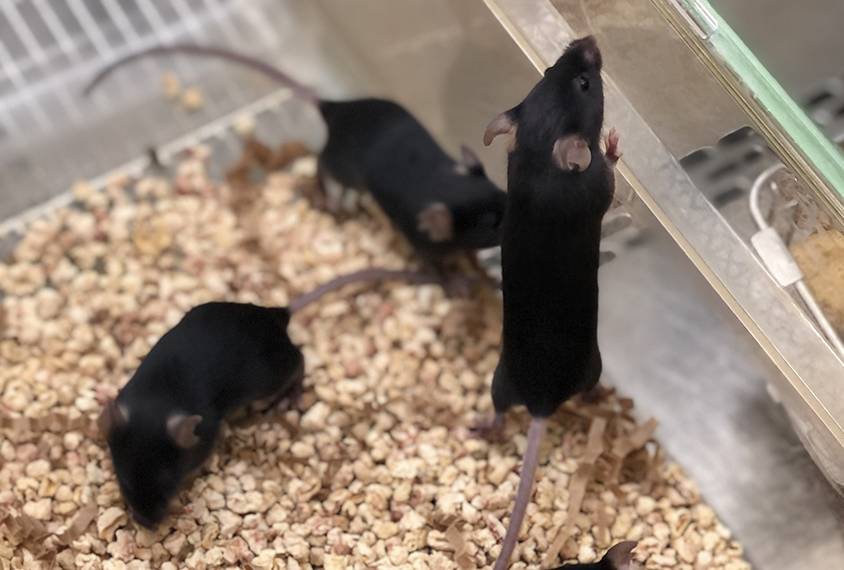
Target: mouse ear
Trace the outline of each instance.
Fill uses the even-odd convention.
[[[517,127],[512,110],[508,110],[500,114],[491,121],[487,127],[483,139],[484,146],[489,146],[497,135],[504,135],[515,136]]]
[[[631,570],[632,552],[637,545],[637,541],[625,541],[615,545],[608,550],[604,557],[610,564],[613,570]]]
[[[554,160],[558,167],[565,171],[571,171],[576,172],[583,171],[588,167],[591,162],[591,152],[586,141],[581,137],[574,135],[559,138],[554,145],[552,155]]]
[[[484,176],[485,174],[484,168],[479,158],[470,148],[465,145],[461,145],[462,164],[467,168],[469,174],[476,176]]]
[[[186,449],[191,448],[199,442],[199,438],[195,435],[194,431],[196,427],[202,420],[201,415],[187,415],[183,413],[177,413],[173,412],[167,420],[167,431],[173,441],[178,447]]]
[[[443,242],[452,239],[453,235],[453,219],[452,214],[448,207],[442,202],[437,202],[428,206],[419,214],[417,219],[418,223],[417,228],[419,231],[427,233],[429,238],[433,242]]]
[[[128,424],[129,418],[129,412],[127,407],[123,404],[117,404],[113,399],[109,398],[106,403],[97,420],[97,424],[102,434],[107,438],[113,429],[123,427]]]

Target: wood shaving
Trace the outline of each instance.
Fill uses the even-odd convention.
[[[457,522],[450,525],[445,532],[445,537],[454,549],[454,559],[458,566],[463,570],[468,570],[476,567],[474,563],[467,552],[467,545],[462,533],[458,526]]]
[[[205,98],[203,92],[197,88],[193,87],[184,90],[181,94],[180,100],[183,108],[188,113],[200,110],[204,105]]]
[[[373,265],[395,268],[416,267],[407,247],[370,199],[343,222],[310,206],[302,189],[313,182],[313,157],[295,159],[288,171],[265,172],[259,183],[245,178],[221,185],[205,176],[206,150],[198,149],[179,163],[174,179],[116,179],[104,193],[81,184],[74,191],[79,203],[32,222],[8,264],[0,264],[3,321],[0,354],[0,558],[9,567],[111,570],[251,568],[263,570],[362,569],[376,567],[455,569],[488,568],[496,560],[516,492],[529,419],[524,409],[508,413],[503,445],[472,439],[469,428],[479,416],[493,413],[489,386],[498,359],[502,314],[500,297],[481,286],[467,299],[447,299],[439,287],[387,283],[352,286],[295,315],[288,331],[306,355],[305,413],[275,411],[231,418],[204,472],[176,496],[171,513],[156,532],[140,529],[126,513],[106,445],[95,425],[102,405],[126,383],[155,342],[193,306],[216,299],[278,306],[337,275]],[[634,404],[610,390],[597,405],[570,400],[550,419],[533,500],[514,560],[514,570],[541,568],[541,559],[592,562],[613,542],[639,539],[636,559],[649,569],[748,570],[740,546],[701,499],[695,485],[649,441],[657,424],[637,425],[630,414]],[[253,146],[244,160],[264,170],[282,165],[277,152]],[[240,211],[235,192],[246,192],[252,205]]]
[[[806,283],[826,316],[839,335],[844,334],[844,277],[844,235],[833,229],[814,234],[804,241],[791,247],[791,251],[804,274]]]
[[[587,437],[586,448],[581,463],[568,485],[569,499],[569,505],[565,522],[558,532],[543,561],[543,566],[552,566],[566,542],[569,538],[574,527],[576,515],[580,513],[582,504],[588,484],[594,479],[595,469],[595,463],[604,450],[603,438],[607,424],[606,420],[599,416],[593,419]]]
[[[59,544],[67,546],[77,539],[86,530],[89,525],[96,517],[98,512],[97,504],[91,503],[81,509],[66,530],[56,535]]]
[[[162,91],[165,97],[169,100],[177,100],[182,92],[181,83],[177,75],[174,72],[170,71],[162,74],[161,79],[162,87]]]

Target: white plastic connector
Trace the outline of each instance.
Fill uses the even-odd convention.
[[[769,226],[761,230],[751,237],[751,243],[769,271],[781,286],[786,287],[794,284],[803,279],[803,274],[799,266],[790,253],[786,245],[778,233],[773,227]]]
[[[761,231],[751,237],[751,242],[768,270],[782,287],[793,285],[820,327],[824,335],[840,358],[844,360],[844,344],[818,304],[808,287],[803,281],[802,272],[783,240],[762,214],[759,203],[759,195],[763,186],[775,173],[785,167],[781,162],[770,167],[758,176],[751,189],[749,203],[751,214]]]

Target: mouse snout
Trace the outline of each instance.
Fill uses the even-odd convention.
[[[135,509],[130,505],[128,505],[128,509],[132,518],[136,522],[140,525],[149,530],[153,531],[157,530],[158,522],[142,514]]]
[[[592,35],[583,38],[584,54],[584,58],[590,65],[600,65],[601,61],[601,57],[596,38]]]
[[[597,40],[593,34],[579,39],[575,40],[570,44],[569,49],[579,52],[584,62],[590,66],[597,66],[599,69],[602,65],[602,59]]]
[[[162,503],[157,501],[153,504],[133,504],[127,500],[126,503],[127,510],[135,522],[145,528],[150,530],[155,531],[163,519],[167,516],[168,506],[166,502]]]
[[[598,49],[597,40],[594,35],[589,35],[580,39],[580,41],[586,49]]]

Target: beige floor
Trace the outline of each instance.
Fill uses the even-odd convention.
[[[629,249],[601,271],[601,341],[609,383],[634,396],[640,412],[653,415],[662,423],[656,435],[669,452],[699,483],[704,495],[746,548],[748,558],[757,570],[799,570],[844,568],[844,534],[834,515],[825,481],[792,431],[782,409],[767,395],[765,377],[770,373],[753,339],[667,234],[648,216],[654,224],[645,245]]]
[[[602,271],[601,335],[609,381],[636,399],[641,411],[662,421],[658,436],[671,454],[700,483],[703,493],[745,545],[756,570],[844,569],[844,545],[816,469],[763,388],[767,370],[759,364],[753,341],[666,234],[654,227],[644,246],[630,248]],[[482,8],[458,10],[459,19],[476,37],[465,43],[433,20],[447,2],[407,2],[402,9],[415,6],[419,15],[413,22],[417,28],[431,27],[412,47],[428,54],[414,59],[414,52],[380,50],[378,80],[401,84],[395,95],[415,110],[455,151],[459,142],[477,142],[487,118],[500,111],[500,99],[515,100],[536,77],[520,55],[513,60],[512,49],[499,41],[502,31]],[[760,0],[721,0],[726,10],[734,10],[735,27],[765,55],[789,89],[836,70],[844,57],[825,46],[825,35],[814,34],[806,42],[793,40],[791,50],[779,44],[787,38],[799,38],[787,25],[806,13],[806,2],[780,3],[791,8],[775,11]],[[50,176],[49,163],[34,158],[28,163],[9,140],[0,141],[0,181],[0,219],[62,190],[66,179]],[[150,130],[123,117],[87,134],[86,144],[75,143],[104,164],[98,173],[138,154],[146,144],[163,142],[174,136],[165,130],[173,110],[163,104]],[[713,143],[727,131],[718,120],[708,119],[711,128],[704,140],[691,139],[688,126],[701,120],[691,115],[673,125],[671,147],[679,152]],[[671,70],[653,69],[646,82],[622,77],[632,88],[639,84],[652,91]],[[319,66],[290,66],[303,51],[279,50],[280,57],[293,72],[312,70]],[[120,150],[105,144],[120,126],[132,136]],[[484,76],[478,64],[494,55],[497,68]],[[326,44],[355,43],[351,37],[340,38],[324,34]],[[102,152],[90,153],[87,140],[99,140]],[[811,0],[811,5],[842,6],[835,0]],[[489,163],[493,173],[502,176],[503,161]],[[833,31],[844,18],[836,16],[825,23]],[[312,81],[326,88],[338,78],[334,73],[328,81]],[[322,0],[321,5],[344,5],[346,0]],[[619,44],[615,54],[629,53],[628,44]],[[29,176],[35,165],[43,171],[41,177]],[[694,107],[706,114],[705,100]],[[500,82],[501,71],[506,68],[508,81]],[[732,126],[733,118],[714,117]],[[73,168],[73,176],[92,173]],[[297,32],[289,23],[284,36]],[[355,58],[355,50],[348,50],[346,60]],[[640,37],[630,32],[629,41]],[[396,35],[403,29],[393,25]]]

